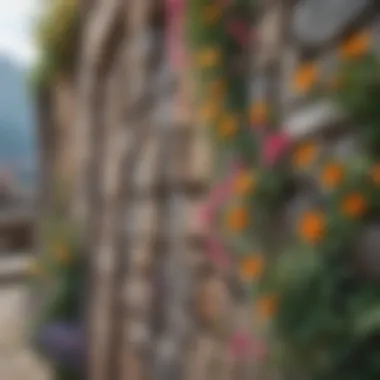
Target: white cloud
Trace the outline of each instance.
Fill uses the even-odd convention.
[[[36,46],[33,40],[32,32],[34,20],[39,8],[39,4],[42,0],[0,0],[0,52],[8,55],[14,58],[21,63],[30,65],[36,57],[37,53]]]

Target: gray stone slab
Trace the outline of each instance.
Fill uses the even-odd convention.
[[[303,0],[297,6],[293,18],[293,30],[297,39],[305,44],[314,45],[322,45],[339,34],[343,30],[362,12],[370,5],[370,0]]]
[[[292,47],[288,47],[283,53],[282,58],[282,64],[281,69],[282,73],[281,86],[281,95],[282,105],[284,109],[285,115],[292,105],[296,101],[299,96],[294,90],[294,73],[296,72],[299,58],[297,50]]]
[[[358,265],[365,275],[371,277],[380,278],[380,222],[375,222],[365,227],[363,231],[360,235],[358,239],[355,251],[355,257]]]
[[[28,308],[29,290],[27,285],[17,283],[10,286],[0,288],[0,379],[25,380],[25,379],[34,380],[47,380],[52,378],[49,375],[49,370],[45,363],[35,356],[28,346],[27,342],[30,313]]]
[[[322,100],[307,106],[294,112],[285,122],[285,129],[293,139],[300,139],[317,133],[323,130],[327,127],[335,124],[342,120],[342,115],[336,105],[327,100]]]
[[[351,135],[344,136],[331,146],[331,155],[335,158],[341,160],[348,160],[358,157],[364,153],[362,147],[360,143],[360,139],[358,134],[349,134]]]

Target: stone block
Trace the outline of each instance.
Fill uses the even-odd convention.
[[[152,240],[141,238],[142,239],[137,238],[131,238],[131,243],[128,248],[128,259],[131,267],[136,273],[147,274],[149,273],[153,265],[155,257],[154,256],[155,254]]]
[[[142,148],[142,150],[135,167],[136,172],[134,174],[134,187],[137,192],[149,192],[157,182],[158,178],[158,172],[159,164],[158,160],[160,151],[159,138],[156,134],[151,134],[153,135],[147,137]]]
[[[292,139],[297,140],[308,136],[317,134],[323,131],[327,128],[335,125],[341,121],[343,116],[341,112],[336,105],[327,100],[322,100],[295,111],[284,122],[286,132],[288,132]]]
[[[337,48],[335,48],[323,54],[319,59],[318,68],[319,66],[319,76],[318,81],[325,86],[330,87],[333,91],[334,82],[337,78],[339,74],[339,66],[341,63],[339,56],[339,52]]]
[[[265,76],[261,73],[255,73],[253,80],[251,80],[250,87],[250,96],[253,102],[257,101],[261,101],[266,98],[267,81]]]
[[[149,342],[150,338],[150,334],[146,323],[142,320],[134,320],[129,323],[128,330],[128,341],[134,345],[138,347],[140,347],[144,346]],[[128,378],[130,375],[130,368],[128,371]]]
[[[205,184],[209,183],[212,175],[213,167],[213,155],[212,146],[210,140],[204,131],[197,131],[190,149],[189,164],[189,180],[194,183],[201,184]]]
[[[176,114],[176,103],[171,93],[166,94],[161,94],[153,110],[153,119],[156,125],[156,128],[162,129],[163,128],[167,128],[172,125],[173,125],[173,121]]]
[[[197,294],[196,311],[202,321],[211,326],[225,325],[228,320],[230,320],[231,314],[232,301],[226,283],[221,278],[214,276],[206,279],[200,283]]]
[[[209,261],[206,253],[204,249],[200,248],[195,248],[189,247],[185,252],[184,259],[184,263],[187,267],[189,271],[193,276],[198,277],[205,269],[209,267]]]
[[[289,47],[284,50],[282,57],[281,67],[282,75],[281,92],[282,106],[286,115],[291,106],[296,100],[298,97],[293,88],[294,74],[297,68],[298,64],[298,54],[297,50],[293,47]]]
[[[207,232],[206,227],[207,227],[203,222],[201,216],[201,209],[203,205],[202,201],[198,199],[188,200],[186,206],[186,219],[188,222],[189,227],[188,228],[188,235],[191,240],[195,240],[199,241],[204,239]]]
[[[131,34],[137,34],[147,26],[152,9],[153,2],[150,0],[139,0],[141,1],[135,2],[128,7],[128,20],[127,24],[129,28]]]
[[[129,278],[125,286],[124,291],[125,302],[128,309],[135,313],[141,313],[145,314],[149,309],[151,305],[152,289],[150,282],[146,279],[131,273]]]
[[[150,199],[135,199],[131,204],[129,208],[128,212],[126,216],[126,227],[128,236],[135,237],[139,239],[151,239],[155,234],[157,230],[158,222],[158,214],[157,205],[154,200]]]
[[[194,135],[193,131],[189,127],[187,129],[175,126],[171,132],[170,140],[170,144],[168,147],[170,156],[168,160],[168,169],[169,181],[176,184],[181,183],[181,184],[185,183],[188,179],[189,166],[190,160],[190,151],[194,139]]]
[[[270,10],[264,14],[258,26],[257,30],[258,34],[257,39],[260,43],[258,51],[258,63],[261,67],[266,65],[275,59],[279,51],[281,40],[280,27],[281,29],[281,10],[278,6],[274,8],[270,8]]]
[[[347,160],[352,160],[353,158],[361,156],[364,152],[363,148],[360,142],[360,137],[358,133],[352,134],[344,136],[334,143],[330,147],[330,153],[333,158],[344,161]]]
[[[357,243],[355,247],[355,259],[359,269],[365,277],[369,277],[379,279],[380,277],[380,222],[373,222],[365,227],[359,236]]]
[[[371,5],[370,0],[301,0],[296,6],[293,17],[292,26],[296,38],[302,43],[308,45],[321,46],[336,37],[346,29],[348,25]]]

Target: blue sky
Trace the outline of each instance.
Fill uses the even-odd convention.
[[[8,55],[23,65],[30,65],[36,58],[37,50],[33,40],[32,26],[39,9],[39,5],[43,0],[0,0],[0,53]]]

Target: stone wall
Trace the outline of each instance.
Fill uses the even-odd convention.
[[[232,357],[227,344],[227,334],[233,326],[245,324],[250,319],[249,306],[239,304],[239,293],[232,282],[210,268],[204,256],[204,234],[196,215],[197,206],[205,196],[212,173],[212,154],[203,131],[199,130],[190,110],[177,108],[176,95],[181,87],[192,85],[188,78],[175,78],[166,59],[163,40],[162,3],[143,0],[127,3],[120,0],[102,0],[93,3],[84,11],[83,32],[77,99],[78,110],[72,147],[72,161],[75,168],[73,214],[86,235],[90,267],[88,315],[89,331],[89,371],[91,380],[152,379],[185,378],[201,380],[243,378],[252,378],[255,368]],[[339,46],[353,31],[366,27],[376,36],[378,23],[373,2],[361,0],[305,0],[284,2],[279,0],[265,3],[258,18],[258,42],[253,49],[252,66],[252,103],[266,102],[280,114],[281,124],[294,141],[303,141],[315,136],[323,147],[340,156],[353,154],[358,148],[347,122],[329,101],[317,101],[294,90],[294,77],[302,64],[311,60],[317,62],[322,78],[328,80],[335,75]],[[307,205],[312,195],[302,179],[285,215],[290,220]],[[378,49],[375,37],[372,48]]]

